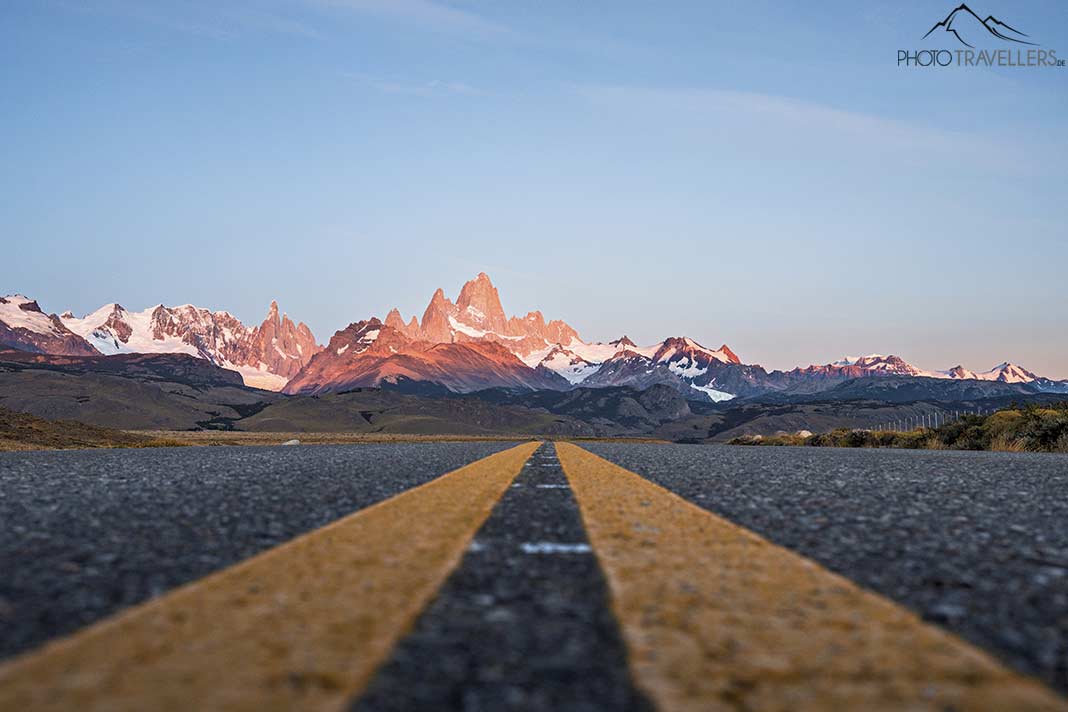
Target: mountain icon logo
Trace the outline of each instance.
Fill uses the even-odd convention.
[[[1031,42],[1028,35],[1019,31],[990,14],[983,20],[964,3],[954,9],[942,20],[938,22],[923,36],[924,40],[938,30],[952,34],[960,43],[970,48],[975,48],[972,43],[981,38],[991,35],[1004,41],[1037,46],[1037,43]]]

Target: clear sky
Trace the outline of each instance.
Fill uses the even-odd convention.
[[[192,302],[259,322],[272,298],[325,342],[336,329],[398,305],[406,317],[421,312],[438,285],[454,298],[462,282],[483,269],[494,278],[510,314],[535,309],[572,323],[588,341],[626,335],[643,344],[683,333],[711,346],[727,343],[746,361],[782,369],[867,352],[896,353],[922,367],[986,369],[1009,359],[1044,375],[1068,379],[1068,68],[898,68],[897,50],[922,48],[921,38],[956,2],[718,2],[335,0],[157,0],[7,0],[0,4],[0,292],[24,292],[50,311],[86,312],[113,300],[129,308]],[[976,0],[973,9],[1002,19],[1068,60],[1068,2]]]

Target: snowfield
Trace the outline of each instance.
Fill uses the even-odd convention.
[[[61,331],[57,329],[49,316],[39,311],[31,311],[23,310],[20,306],[32,303],[30,299],[22,295],[11,295],[4,298],[7,303],[0,303],[0,320],[13,329],[19,328],[36,333],[46,335],[62,335]]]

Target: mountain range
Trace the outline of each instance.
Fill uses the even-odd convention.
[[[310,329],[281,313],[273,301],[263,323],[249,328],[231,314],[189,305],[170,307],[160,305],[133,312],[114,302],[84,316],[47,314],[32,300],[19,294],[0,298],[0,345],[30,353],[82,356],[179,353],[194,356],[238,373],[245,385],[289,394],[318,395],[371,387],[468,393],[496,387],[516,391],[568,391],[578,388],[669,386],[689,401],[720,402],[738,398],[785,397],[822,392],[854,379],[874,377],[912,378],[919,383],[954,381],[1024,384],[1033,392],[1068,392],[1068,382],[1043,378],[1007,361],[981,373],[958,366],[942,371],[921,370],[897,356],[875,354],[782,371],[746,363],[726,344],[711,349],[686,336],[673,336],[643,348],[625,336],[606,343],[583,341],[576,329],[560,319],[547,321],[539,310],[520,317],[505,314],[498,291],[485,272],[464,284],[454,302],[437,288],[421,317],[405,320],[397,308],[388,312],[384,320],[373,317],[354,322],[334,334],[325,347],[319,346]]]

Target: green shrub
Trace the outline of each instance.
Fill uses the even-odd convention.
[[[1028,414],[1028,420],[1020,430],[1018,434],[1027,441],[1029,450],[1048,451],[1055,451],[1062,436],[1068,433],[1068,414],[1063,411],[1049,410],[1037,410]]]
[[[1055,452],[1068,453],[1068,432],[1065,432],[1059,437],[1054,449]]]
[[[804,445],[822,447],[933,449],[1068,452],[1068,402],[1049,405],[1032,405],[1003,409],[986,416],[968,415],[934,429],[921,429],[904,432],[859,430],[843,428],[808,436],[782,434],[770,437],[746,436],[732,440],[731,444],[754,445]]]
[[[903,447],[907,449],[920,449],[926,444],[930,434],[925,430],[910,430],[907,432],[895,432],[892,447]]]

